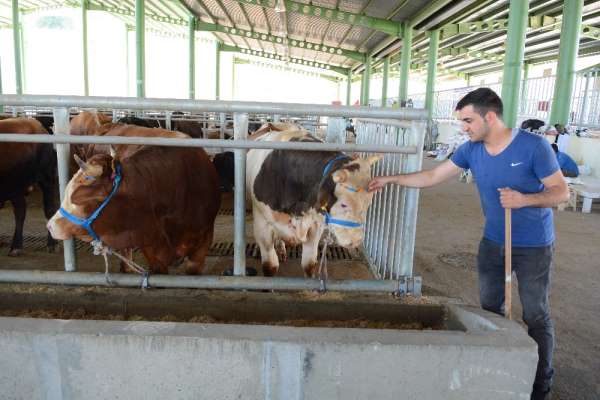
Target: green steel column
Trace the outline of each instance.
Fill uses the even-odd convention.
[[[125,42],[125,58],[126,80],[126,96],[129,96],[130,90],[130,64],[129,62],[130,58],[129,54],[130,50],[129,43],[129,34],[130,32],[129,25],[125,25],[125,31],[126,35]]]
[[[18,0],[12,0],[12,18],[13,30],[14,52],[15,77],[16,81],[16,94],[20,95],[23,93],[22,88],[22,84],[21,45],[21,37],[20,32],[21,28],[19,20],[19,9]]]
[[[428,114],[428,119],[433,119],[433,113],[435,90],[435,82],[437,74],[437,65],[439,45],[439,30],[434,30],[429,32],[428,66],[427,71],[426,93],[425,104]]]
[[[135,4],[136,8],[135,14],[136,20],[136,94],[140,98],[145,98],[145,17],[145,7],[144,0],[136,0]]]
[[[2,78],[1,61],[0,63],[0,95],[3,94],[2,83]],[[0,114],[3,114],[4,112],[4,106],[2,105],[0,105]]]
[[[504,105],[504,122],[507,127],[511,128],[515,127],[519,102],[519,93],[523,63],[526,31],[528,19],[528,12],[529,2],[521,0],[510,0],[506,54],[504,62],[501,97]]]
[[[360,87],[359,104],[362,105],[363,105],[364,99],[365,81],[365,73],[364,69],[361,73],[361,83]]]
[[[528,63],[524,63],[523,68],[523,77],[521,83],[521,89],[519,105],[519,112],[522,114],[526,113],[525,112],[525,108],[527,97],[528,88],[527,87],[528,83],[529,65]]]
[[[368,105],[368,103],[370,95],[370,88],[371,70],[372,57],[369,53],[366,57],[365,68],[363,78],[364,76],[364,85],[363,100],[361,101],[361,105]]]
[[[402,45],[400,65],[399,97],[399,103],[401,104],[407,100],[408,88],[409,72],[411,60],[411,51],[413,34],[412,27],[407,23],[403,24]]]
[[[351,95],[352,75],[352,71],[353,70],[349,69],[347,75],[347,86],[346,101],[346,105],[349,106],[351,105]]]
[[[387,103],[387,94],[388,84],[389,74],[390,62],[390,58],[389,56],[384,58],[383,71],[382,92],[381,107],[386,107]]]
[[[195,99],[195,26],[196,24],[194,15],[190,15],[188,24],[189,30],[189,93],[189,99]]]
[[[88,65],[88,29],[87,20],[88,0],[81,0],[82,14],[82,34],[83,56],[83,71],[84,95],[87,96],[89,95],[89,88]]]
[[[216,68],[215,95],[215,99],[218,100],[220,99],[220,67],[221,61],[220,63],[221,55],[221,43],[217,41],[216,44],[216,65],[215,70]]]
[[[571,106],[572,93],[573,89],[575,73],[575,62],[577,58],[582,17],[583,0],[570,0],[563,3],[563,15],[559,51],[559,56],[554,93],[550,117],[550,123],[553,124],[559,123],[565,125],[568,123]]]

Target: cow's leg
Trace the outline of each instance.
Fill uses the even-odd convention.
[[[313,227],[309,231],[307,235],[307,241],[303,243],[302,248],[302,254],[301,265],[303,269],[305,277],[310,278],[316,277],[318,270],[318,251],[320,238],[322,233],[322,229]]]
[[[133,248],[127,248],[122,250],[121,250],[120,254],[128,260],[131,261],[133,260]],[[131,268],[130,268],[126,262],[121,260],[119,264],[120,266],[120,272],[124,273],[129,272],[136,272]]]
[[[279,266],[279,260],[274,247],[274,233],[273,229],[266,221],[264,217],[260,213],[254,212],[254,222],[253,220],[254,234],[255,238],[259,246],[261,254],[261,262],[264,276],[273,276],[277,273]]]
[[[275,241],[275,245],[274,246],[280,262],[284,264],[287,260],[287,254],[286,245],[284,241],[280,239]]]
[[[43,179],[39,184],[42,191],[43,199],[43,204],[44,214],[48,222],[56,212],[58,208],[57,203],[57,195],[56,190],[51,179]],[[54,253],[56,249],[57,242],[51,235],[49,231],[47,233],[47,248],[49,252]]]
[[[204,273],[206,255],[207,257],[209,250],[213,237],[213,230],[211,229],[204,237],[198,244],[195,249],[193,249],[185,263],[185,270],[186,274],[191,275],[196,275]]]
[[[24,195],[22,195],[11,199],[11,203],[13,207],[13,211],[15,222],[15,229],[11,245],[11,248],[8,254],[10,256],[15,257],[23,254],[23,228],[26,215],[26,201]]]
[[[168,274],[169,258],[169,254],[168,249],[164,249],[159,247],[145,247],[140,249],[144,256],[147,261],[149,266],[150,272],[155,273],[164,274]]]

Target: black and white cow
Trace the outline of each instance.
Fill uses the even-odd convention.
[[[366,159],[352,158],[338,152],[328,152],[269,150],[254,149],[248,152],[246,181],[248,194],[252,201],[253,211],[254,236],[260,248],[264,276],[274,276],[280,267],[275,245],[280,239],[289,245],[303,244],[301,264],[306,277],[315,277],[317,270],[318,244],[326,228],[330,228],[337,243],[343,247],[354,248],[362,243],[367,210],[374,196],[366,191],[371,175],[371,167],[381,156],[373,156]],[[288,141],[321,142],[306,131],[300,130],[270,132],[256,139],[262,141]]]

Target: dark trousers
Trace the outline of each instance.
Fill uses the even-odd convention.
[[[512,247],[512,267],[517,277],[519,295],[523,310],[522,317],[528,328],[528,334],[537,342],[539,358],[534,385],[534,391],[544,392],[549,390],[552,384],[553,375],[552,360],[554,344],[554,327],[550,316],[549,297],[551,270],[554,245],[542,247]],[[480,244],[477,261],[479,274],[480,299],[482,308],[504,316],[505,291],[504,262],[504,246],[483,238]]]

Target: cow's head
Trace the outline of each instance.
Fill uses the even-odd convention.
[[[367,191],[367,187],[371,177],[371,166],[379,160],[382,156],[372,156],[365,159],[357,158],[345,164],[339,169],[332,173],[331,177],[335,185],[334,191],[335,199],[329,210],[330,217],[336,221],[344,221],[348,222],[350,226],[345,226],[344,223],[330,223],[328,226],[333,233],[338,244],[344,247],[351,248],[357,247],[362,243],[364,236],[364,228],[368,208],[372,202],[373,194]],[[360,224],[360,226],[352,226],[356,224]]]
[[[86,219],[94,212],[111,192],[113,186],[115,158],[112,150],[111,155],[105,154],[99,154],[92,157],[87,162],[83,161],[76,155],[74,157],[80,168],[67,185],[61,208],[77,218]],[[47,224],[48,229],[54,239],[67,240],[74,236],[86,241],[92,240],[86,229],[71,222],[57,211]]]

